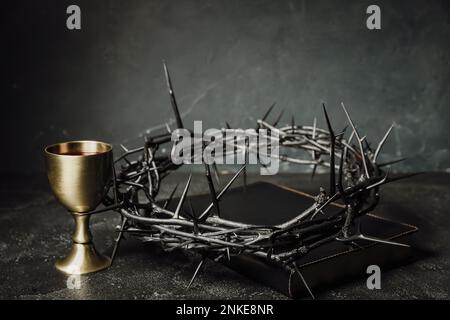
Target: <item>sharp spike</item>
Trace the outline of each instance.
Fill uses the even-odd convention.
[[[189,175],[189,177],[186,184],[175,211],[174,216],[175,219],[179,218],[179,214],[186,197],[189,187],[191,181],[192,175]]]
[[[402,158],[398,159],[387,162],[379,164],[378,163],[378,167],[383,167],[389,165],[395,164],[396,163],[401,162],[405,160],[407,160],[407,158]]]
[[[369,178],[369,174],[366,162],[366,159],[364,151],[362,144],[362,141],[351,118],[350,117],[348,112],[343,103],[341,103],[341,105],[348,120],[358,141],[359,146],[364,169],[366,177]]]
[[[247,138],[245,142],[245,146],[244,155],[245,159],[244,163],[247,164],[249,160],[248,157],[249,155],[248,150],[249,144],[248,146],[248,142]],[[244,192],[246,192],[247,188],[247,169],[245,166],[243,173],[243,182]]]
[[[114,260],[117,252],[117,250],[123,236],[123,231],[127,222],[127,218],[125,216],[122,221],[121,227],[112,252],[110,259],[110,266],[112,266]]]
[[[194,219],[195,221],[196,216],[195,211],[192,205],[191,199],[189,197],[188,200],[189,208],[191,215]]]
[[[236,179],[239,175],[245,168],[247,166],[243,165],[230,180],[227,184],[222,190],[219,194],[217,198],[218,198],[218,201],[228,189],[231,185]]]
[[[227,184],[217,196],[217,200],[221,200],[220,199],[225,193],[232,184],[237,178],[241,172],[242,172],[245,167],[245,165],[243,165],[230,180]],[[213,203],[211,203],[200,216],[199,219],[200,220],[204,219],[206,217],[213,206]]]
[[[400,175],[392,178],[387,179],[383,184],[387,184],[388,183],[400,180],[407,178],[409,178],[418,175],[423,174],[423,172],[419,172],[417,173],[413,173]]]
[[[210,169],[209,165],[205,163],[204,165],[205,167],[205,173],[207,180],[211,197],[212,201],[213,204],[216,210],[217,215],[220,217],[220,209],[216,194],[210,171]]]
[[[410,245],[405,244],[391,241],[377,238],[363,235],[364,234],[360,234],[359,237],[360,239],[369,241],[392,245],[403,247],[410,247]]]
[[[386,141],[394,126],[394,124],[392,124],[387,131],[378,145],[374,154],[373,158],[373,162],[376,163],[376,160],[382,147]]]
[[[367,140],[365,136],[364,139],[365,137],[364,141],[366,149],[367,150],[371,150],[371,146],[369,142]]]
[[[299,276],[305,287],[310,295],[312,299],[315,299],[315,297],[312,292],[310,288],[302,274],[298,268],[296,263],[293,263],[294,268],[297,273]]]
[[[345,134],[347,127],[345,127],[340,133],[336,134],[336,135],[335,137],[340,139],[340,141]]]
[[[193,208],[192,203],[190,198],[188,198],[188,201],[190,212],[189,216],[190,214],[193,223],[194,229],[193,231],[195,235],[198,235],[199,233],[198,220],[195,212]]]
[[[217,183],[220,184],[220,178],[218,170],[217,165],[214,161],[212,164],[212,166],[214,175]]]
[[[384,183],[385,183],[388,177],[390,169],[390,167],[389,167],[385,176],[386,177],[384,177],[379,181],[373,184],[366,187],[366,190],[369,190],[383,184]]]
[[[166,64],[164,60],[163,62],[164,70],[165,74],[167,87],[169,92],[172,108],[174,113],[177,126],[177,128],[183,128],[183,125],[181,117],[176,100],[171,81],[168,69]]]
[[[243,172],[243,184],[244,192],[246,192],[247,188],[247,169],[245,168]]]
[[[339,166],[338,179],[338,183],[337,185],[342,197],[345,198],[346,193],[345,192],[343,184],[343,164],[346,158],[347,152],[347,146],[346,146],[342,149],[341,154],[341,160]]]
[[[282,110],[281,111],[279,115],[273,124],[273,127],[276,127],[281,119],[284,113],[284,109]]]
[[[312,172],[311,177],[311,181],[313,181],[313,179],[314,179],[317,168],[317,164],[315,164],[314,163]]]
[[[315,116],[313,123],[313,129],[312,138],[314,139],[316,135],[317,122],[317,118]]]
[[[351,133],[349,138],[347,142],[349,143],[347,144],[350,144],[354,136],[354,133],[356,132],[352,131],[352,133]]]
[[[228,129],[232,129],[232,128],[228,122],[225,122],[227,130]]]
[[[291,118],[291,123],[292,131],[296,130],[295,129],[295,119],[293,114]]]
[[[357,234],[349,237],[339,238],[335,239],[338,241],[343,242],[351,242],[357,240],[362,240],[379,243],[404,247],[410,247],[409,245],[392,241],[364,235],[362,234]]]
[[[334,196],[335,192],[336,183],[335,180],[335,135],[330,122],[327,111],[326,110],[325,104],[322,104],[324,113],[328,128],[330,136],[330,145],[331,143],[330,150],[330,187],[329,194]]]
[[[269,108],[263,116],[262,119],[262,121],[265,121],[271,112],[274,107],[275,107],[276,103],[275,101]]]
[[[117,180],[117,176],[115,166],[113,162],[112,166],[113,182],[113,188],[114,200],[114,204],[117,205],[119,201],[118,197]]]
[[[206,257],[203,257],[199,264],[198,265],[195,271],[193,276],[190,281],[187,287],[187,289],[189,289],[194,281],[200,269],[204,263],[206,259]]]
[[[172,133],[172,131],[169,124],[166,122],[165,124],[166,130],[167,128],[168,133]]]
[[[314,140],[316,136],[317,119],[315,118],[314,117],[313,126],[312,139]],[[311,182],[314,179],[317,168],[317,164],[314,164],[311,177]],[[315,150],[312,150],[312,156],[313,160],[316,160],[316,154]]]
[[[123,152],[128,152],[129,150],[122,144],[120,144],[120,147],[125,151]]]
[[[180,184],[177,184],[172,191],[168,198],[165,202],[163,206],[164,209],[166,209],[172,200],[175,193],[179,185]]]

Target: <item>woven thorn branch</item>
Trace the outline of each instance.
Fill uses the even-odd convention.
[[[238,170],[220,191],[216,191],[218,183],[214,183],[212,175],[219,179],[219,174],[216,165],[204,165],[206,182],[210,191],[211,203],[200,213],[183,209],[187,199],[192,176],[187,179],[174,211],[168,208],[177,190],[178,184],[165,201],[156,201],[162,180],[171,172],[179,167],[172,162],[169,155],[160,153],[160,146],[171,141],[172,129],[166,124],[167,132],[151,136],[145,135],[143,147],[129,149],[122,145],[123,153],[115,160],[116,166],[112,188],[104,200],[105,207],[91,213],[113,210],[120,213],[122,218],[112,256],[113,260],[124,233],[131,234],[145,241],[159,242],[165,250],[185,249],[199,253],[202,257],[188,286],[190,287],[207,258],[217,261],[245,253],[280,263],[298,273],[313,298],[312,292],[295,263],[297,258],[324,244],[335,241],[354,246],[361,240],[398,246],[405,246],[404,244],[377,238],[362,234],[354,220],[372,211],[378,205],[380,186],[412,175],[405,175],[389,178],[389,170],[383,172],[383,168],[404,159],[379,164],[377,160],[381,150],[393,128],[392,124],[374,150],[360,134],[343,103],[342,108],[347,118],[351,131],[349,138],[345,137],[345,129],[336,135],[324,104],[323,111],[327,126],[326,130],[316,126],[316,118],[312,125],[297,125],[293,117],[289,125],[278,126],[282,112],[272,124],[267,120],[275,105],[274,103],[257,123],[257,130],[264,129],[277,134],[280,147],[288,149],[299,149],[307,152],[308,158],[291,157],[284,154],[277,156],[279,160],[296,164],[312,166],[312,177],[319,166],[329,168],[329,189],[320,188],[311,206],[288,221],[277,225],[256,225],[227,220],[221,217],[220,200],[242,173],[246,184],[246,172],[245,165]],[[177,128],[184,128],[168,69],[164,62],[165,77]],[[232,141],[224,141],[227,145],[232,144],[237,152],[249,153],[256,149],[252,145],[241,146]],[[343,203],[342,207],[331,206],[336,201]],[[325,209],[330,206],[332,212],[324,215]]]

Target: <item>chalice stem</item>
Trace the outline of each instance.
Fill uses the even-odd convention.
[[[56,262],[56,268],[61,271],[68,274],[86,274],[102,270],[110,266],[111,262],[110,258],[102,255],[95,249],[92,239],[92,235],[89,228],[90,215],[88,214],[72,213],[75,223],[75,229],[72,237],[73,243],[69,253],[66,257]]]
[[[92,241],[92,235],[89,228],[90,215],[86,214],[84,214],[72,213],[72,216],[75,222],[75,230],[72,237],[74,243],[85,244],[91,243]]]

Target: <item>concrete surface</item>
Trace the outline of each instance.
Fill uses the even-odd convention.
[[[51,193],[44,175],[1,175],[0,180],[0,298],[7,299],[211,299],[287,299],[283,295],[245,278],[221,265],[208,262],[191,289],[185,290],[199,260],[197,256],[184,252],[164,253],[157,245],[146,245],[131,239],[122,242],[114,265],[109,270],[81,277],[81,290],[68,289],[65,276],[55,270],[53,266],[55,260],[67,252],[72,224],[71,218],[57,202]],[[417,225],[421,230],[416,234],[417,254],[415,263],[382,273],[382,290],[368,291],[364,278],[315,295],[320,299],[450,299],[450,248],[448,244],[450,237],[450,174],[426,174],[385,186],[382,192],[382,201],[375,211],[379,214]],[[113,230],[118,220],[117,214],[105,213],[93,218],[91,225],[97,247],[101,251],[110,252],[114,234]],[[314,193],[320,183],[326,183],[321,175],[312,183],[307,175],[280,175],[263,179]],[[203,177],[194,176],[190,189],[193,194],[208,191]],[[161,196],[167,195],[175,183],[187,177],[175,172],[164,185]],[[261,176],[251,176],[249,181],[261,180]]]

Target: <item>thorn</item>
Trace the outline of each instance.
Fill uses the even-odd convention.
[[[410,247],[410,245],[386,240],[381,239],[373,237],[362,235],[364,234],[360,234],[359,237],[360,239],[370,241],[375,242],[392,245],[403,247]]]
[[[217,183],[220,184],[220,178],[218,170],[217,165],[214,161],[212,165],[213,169],[213,172]]]
[[[170,203],[179,185],[180,184],[177,184],[172,191],[168,198],[165,202],[163,206],[164,209],[166,209]]]
[[[310,295],[313,300],[315,299],[315,297],[312,292],[306,281],[298,268],[296,263],[293,263],[295,270],[299,276],[301,280],[305,286]]]
[[[246,192],[247,188],[247,172],[246,167],[243,172],[243,184],[244,192]]]
[[[390,168],[391,167],[389,167],[386,174],[384,178],[383,178],[377,182],[373,184],[366,187],[366,190],[369,190],[384,183],[387,179],[389,174]]]
[[[166,129],[167,129],[168,133],[172,133],[170,126],[166,121],[165,125]]]
[[[350,144],[354,136],[354,133],[356,132],[352,131],[352,133],[351,133],[349,138],[347,142],[350,146]]]
[[[313,123],[313,130],[312,137],[315,138],[316,134],[317,123],[317,119],[315,116]]]
[[[318,119],[314,118],[313,125],[312,139],[314,140],[316,136],[316,132],[317,120]],[[311,182],[313,180],[316,172],[317,166],[317,164],[316,163],[313,167],[311,178]],[[316,160],[316,154],[315,150],[312,150],[312,156],[313,160]]]
[[[346,158],[347,152],[347,146],[346,146],[342,149],[341,154],[341,160],[339,166],[338,178],[338,182],[337,185],[342,197],[345,199],[346,194],[343,185],[343,164]]]
[[[186,197],[191,180],[192,176],[191,174],[190,174],[184,189],[179,201],[176,209],[174,214],[174,218],[177,219],[179,218],[179,214]]]
[[[369,142],[368,143],[367,139],[364,139],[364,143],[365,143],[366,150],[371,150],[371,146]]]
[[[277,124],[278,124],[282,117],[284,113],[284,108],[280,113],[279,115],[273,124],[273,125],[275,128]]]
[[[194,219],[196,218],[196,214],[192,204],[191,198],[188,198],[188,200],[189,210],[191,215]]]
[[[120,144],[120,147],[126,152],[130,151],[122,144]]]
[[[410,247],[410,245],[405,244],[391,241],[378,238],[374,237],[366,236],[362,234],[357,234],[352,236],[343,238],[336,238],[337,241],[344,242],[349,242],[357,240],[365,240],[367,241],[379,243],[391,245],[403,247]]]
[[[275,101],[269,108],[263,116],[262,119],[262,121],[265,121],[274,107],[275,107],[276,103]]]
[[[245,166],[243,173],[243,182],[244,192],[246,192],[247,188],[247,170]],[[245,143],[245,147],[244,154],[245,159],[244,163],[247,164],[249,160],[248,157],[248,147],[249,147],[247,139],[246,139]]]
[[[352,246],[359,249],[363,249],[364,248],[355,242],[353,241],[350,242],[351,246]]]
[[[218,201],[228,189],[231,185],[236,179],[239,175],[245,168],[247,166],[243,165],[236,173],[219,194],[217,198],[218,198]]]
[[[330,122],[326,108],[324,102],[322,105],[328,128],[330,136],[330,145],[331,143],[330,152],[330,189],[329,194],[334,196],[335,192],[335,185],[336,187],[335,178],[335,135]]]
[[[166,64],[164,60],[163,63],[165,74],[167,87],[169,92],[170,98],[171,103],[177,125],[177,128],[183,128],[183,124],[181,118],[181,117],[176,100],[172,85],[168,69]]]
[[[396,181],[401,180],[403,179],[412,177],[418,175],[425,173],[423,172],[419,172],[417,173],[413,173],[400,175],[392,178],[387,179],[383,184],[385,184]]]
[[[216,210],[217,216],[221,217],[220,216],[220,209],[216,194],[210,171],[209,165],[206,163],[204,164],[205,168],[205,173],[207,180],[211,197],[212,201],[213,204]]]
[[[336,134],[335,138],[337,138],[342,139],[342,138],[345,134],[347,127],[345,127],[340,133]]]
[[[357,131],[355,126],[348,113],[346,109],[344,104],[341,101],[341,105],[351,126],[356,137],[357,138],[360,150],[366,177],[369,178],[368,167],[367,169],[366,159],[363,148],[362,143],[362,141]]]
[[[390,161],[384,163],[378,164],[378,167],[383,167],[385,166],[394,164],[400,162],[407,160],[407,158],[402,158],[398,159]]]
[[[126,222],[127,224],[127,219],[128,218],[124,217],[122,222],[120,230],[117,238],[110,258],[111,262],[110,261],[110,266],[112,266],[114,260],[117,252],[117,250],[123,236],[123,232]]]
[[[387,139],[390,133],[394,126],[394,124],[392,124],[387,131],[378,145],[373,157],[373,162],[376,163],[376,160],[382,147]]]
[[[295,129],[295,119],[293,114],[291,118],[291,123],[292,131],[296,130]]]
[[[204,263],[206,259],[206,257],[203,257],[199,264],[198,265],[195,271],[193,276],[190,281],[187,287],[187,289],[189,289],[196,277],[200,269]]]
[[[225,122],[227,130],[228,129],[232,129],[232,128],[228,122]]]
[[[217,196],[217,200],[221,200],[220,199],[225,193],[232,184],[243,170],[245,167],[245,165],[243,165],[230,180],[227,184]],[[200,220],[201,220],[208,216],[207,215],[213,206],[213,203],[211,203],[200,216],[199,219]]]
[[[115,167],[114,163],[112,164],[113,182],[114,200],[114,204],[117,205],[118,205],[119,200],[118,197],[117,180],[116,168]]]
[[[194,231],[193,229],[194,235],[198,235],[199,234],[198,221],[195,212],[193,208],[192,203],[190,198],[188,198],[188,202],[190,210],[190,216],[191,216],[194,227]]]
[[[317,168],[317,164],[314,164],[311,176],[311,181],[313,181],[313,179],[314,179]]]

